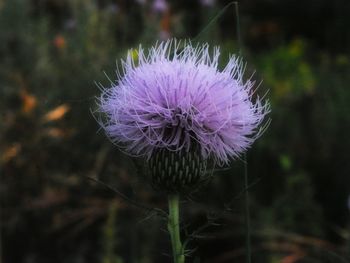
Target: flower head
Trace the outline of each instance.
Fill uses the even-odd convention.
[[[260,125],[268,111],[268,103],[264,103],[258,98],[252,101],[254,81],[249,80],[243,81],[244,65],[240,59],[231,55],[224,70],[219,70],[218,63],[220,54],[219,47],[214,48],[212,55],[208,44],[194,46],[190,43],[184,43],[171,40],[160,43],[153,47],[146,53],[140,45],[138,52],[135,60],[135,52],[129,52],[126,60],[122,62],[122,77],[118,72],[119,80],[109,89],[104,89],[99,101],[100,110],[107,116],[101,124],[109,138],[131,155],[145,156],[149,159],[155,154],[160,151],[166,150],[170,152],[189,152],[191,148],[196,148],[203,160],[210,158],[214,159],[218,164],[228,163],[229,159],[236,157],[250,146],[261,132]]]
[[[215,0],[200,0],[200,3],[204,6],[208,7],[212,7],[215,3]]]
[[[168,4],[166,0],[154,0],[152,8],[155,12],[161,13],[165,12],[168,8]]]

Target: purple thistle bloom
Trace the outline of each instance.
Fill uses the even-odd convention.
[[[163,13],[164,12],[168,9],[168,4],[166,0],[154,0],[152,8],[155,12]]]
[[[99,121],[109,138],[117,145],[125,149],[128,154],[135,156],[143,156],[148,159],[158,150],[166,149],[172,152],[189,151],[193,146],[198,148],[203,159],[212,158],[219,164],[228,163],[229,159],[236,157],[250,146],[263,130],[260,126],[265,116],[269,111],[269,103],[263,103],[258,97],[254,103],[252,99],[254,82],[250,80],[243,81],[244,65],[240,59],[234,56],[230,56],[229,61],[224,69],[220,71],[218,67],[220,52],[217,46],[211,55],[208,44],[194,46],[190,43],[184,43],[171,40],[162,42],[151,48],[147,55],[140,45],[137,55],[139,59],[135,59],[130,51],[126,60],[122,62],[123,77],[118,73],[119,81],[109,89],[104,89],[99,101],[100,111],[106,115],[105,121]]]
[[[215,0],[200,0],[200,3],[204,6],[211,7],[215,4]]]

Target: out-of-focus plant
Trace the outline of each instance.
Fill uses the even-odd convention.
[[[316,78],[311,66],[305,59],[305,43],[300,39],[296,39],[288,45],[280,47],[265,54],[258,57],[257,62],[262,75],[264,76],[264,85],[270,89],[272,100],[275,103],[283,103],[287,100],[288,101],[297,99],[305,95],[310,95],[315,91],[316,83]]]
[[[118,236],[117,218],[118,208],[116,202],[112,202],[109,208],[107,220],[104,226],[103,233],[103,243],[104,247],[103,258],[103,263],[122,263],[123,261],[116,253],[116,249],[119,241]]]

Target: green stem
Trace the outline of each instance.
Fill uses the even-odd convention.
[[[180,237],[179,218],[179,195],[177,194],[172,194],[168,196],[169,213],[168,224],[168,230],[170,234],[173,254],[174,262],[175,263],[183,263],[185,262],[185,258],[183,248]]]
[[[246,261],[247,263],[251,263],[251,249],[250,230],[250,217],[249,200],[248,181],[247,161],[247,158],[245,153],[244,155],[244,177],[245,197],[245,215],[246,235]]]

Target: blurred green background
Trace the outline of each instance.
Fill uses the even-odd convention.
[[[167,202],[163,195],[152,190],[137,172],[131,159],[117,150],[100,130],[91,113],[96,108],[95,99],[100,93],[95,82],[107,87],[115,80],[116,62],[125,57],[128,49],[135,47],[140,43],[147,47],[159,40],[175,37],[205,41],[222,47],[223,64],[229,53],[238,53],[236,22],[233,5],[223,11],[218,20],[212,20],[230,1],[200,0],[187,1],[135,0],[0,0],[0,163],[1,241],[0,262],[5,263],[78,263],[82,262],[119,263],[171,262],[169,239],[164,218],[134,206],[106,187],[89,179],[95,178],[117,189],[139,203],[166,210]],[[240,17],[244,59],[248,62],[247,77],[255,71],[257,82],[263,81],[258,91],[261,96],[266,93],[271,103],[271,123],[267,131],[248,152],[248,169],[250,182],[251,222],[253,263],[350,262],[350,56],[350,0],[309,0],[303,1],[251,0],[240,2]],[[216,171],[211,183],[182,201],[183,236],[188,238],[189,262],[244,262],[244,233],[243,162],[236,159],[229,168]],[[206,31],[197,36],[209,24]]]

